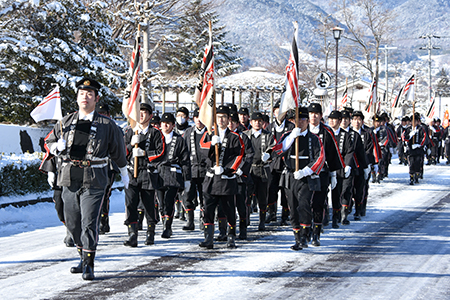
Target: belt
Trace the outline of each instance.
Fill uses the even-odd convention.
[[[96,161],[90,160],[63,160],[63,162],[67,162],[72,164],[73,166],[77,166],[81,168],[88,167],[95,165],[99,165],[107,163],[107,161],[105,160],[94,160]]]

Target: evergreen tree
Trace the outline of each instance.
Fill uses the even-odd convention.
[[[443,96],[447,96],[450,95],[450,82],[447,73],[444,68],[442,68],[438,75],[438,77],[437,90],[441,92]]]
[[[0,4],[1,35],[0,56],[0,121],[19,123],[33,122],[29,114],[50,91],[54,82],[60,85],[63,114],[68,113],[77,109],[75,82],[85,76],[94,78],[104,85],[101,94],[102,101],[106,102],[113,107],[113,113],[120,111],[120,99],[110,90],[125,87],[125,79],[111,74],[108,69],[124,73],[127,67],[116,44],[112,37],[112,29],[107,25],[108,19],[104,12],[104,3],[98,2],[87,5],[78,0],[42,1],[7,0]]]

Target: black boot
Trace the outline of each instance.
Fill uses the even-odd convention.
[[[227,241],[227,248],[236,248],[235,241],[236,230],[235,227],[230,225],[228,230]]]
[[[414,185],[414,175],[412,174],[410,174],[410,183],[408,184],[413,185]]]
[[[302,227],[301,234],[301,247],[304,248],[308,248],[308,242],[310,234],[310,227]]]
[[[314,225],[313,232],[313,239],[311,243],[314,246],[320,246],[320,241],[321,225]]]
[[[329,219],[330,221],[329,215],[329,211],[328,204],[324,211],[324,215],[322,223],[324,227],[329,225]]]
[[[260,209],[259,219],[260,217],[259,222],[258,230],[260,231],[264,231],[265,229],[265,223],[266,215],[266,211],[261,211]]]
[[[268,206],[268,212],[269,212],[267,216],[266,217],[265,223],[276,222],[277,220],[275,204],[271,204],[273,205]]]
[[[241,240],[246,240],[247,238],[247,220],[245,219],[239,221],[239,234],[238,238]]]
[[[282,207],[281,218],[281,220],[280,225],[283,226],[287,226],[288,224],[288,222],[287,222],[289,218],[289,208],[287,207]]]
[[[199,229],[202,231],[204,231],[204,225],[203,216],[204,214],[202,209],[200,209],[199,224]]]
[[[66,229],[66,237],[64,238],[64,242],[67,248],[68,247],[74,247],[75,245],[73,240],[67,228]]]
[[[182,205],[181,201],[180,200],[180,205],[181,211],[180,216],[180,220],[185,221],[186,221],[186,213],[183,206]]]
[[[82,278],[85,280],[92,280],[95,278],[94,275],[94,264],[95,252],[83,252],[83,271]]]
[[[109,216],[102,213],[101,218],[99,230],[99,234],[104,234],[108,232],[110,232],[109,220]]]
[[[144,211],[140,210],[138,210],[138,230],[143,230],[143,223],[144,215],[145,215]]]
[[[172,229],[171,227],[173,219],[167,216],[164,217],[163,228],[163,232],[161,236],[163,238],[170,238],[172,234]]]
[[[154,244],[155,230],[155,223],[149,223],[147,229],[146,239],[144,244],[147,245],[152,245]]]
[[[176,212],[174,216],[174,218],[179,219],[181,214],[181,203],[180,201],[176,201],[175,205],[176,211]]]
[[[355,209],[354,219],[355,221],[359,221],[361,220],[361,216],[362,204],[356,204]]]
[[[202,247],[209,249],[213,249],[214,244],[213,240],[214,234],[214,225],[205,225],[204,228],[204,233],[205,239],[204,241],[199,243],[199,246]]]
[[[219,219],[218,224],[219,222],[219,234],[216,239],[218,241],[227,241],[227,220],[225,219]]]
[[[125,247],[126,246],[133,247],[137,247],[138,243],[138,232],[137,228],[138,224],[137,223],[133,223],[133,224],[128,225],[128,232],[129,236],[128,240],[124,242]]]
[[[182,229],[187,231],[191,231],[195,229],[194,220],[194,210],[188,210],[187,213],[187,224]]]
[[[289,248],[296,251],[301,250],[303,249],[301,245],[301,229],[297,230],[294,230],[295,244]]]
[[[73,267],[71,267],[70,272],[75,274],[78,273],[82,273],[83,271],[83,255],[82,248],[77,248],[77,252],[79,253],[80,257],[80,261],[78,265]]]
[[[332,223],[332,228],[337,229],[339,228],[339,225],[338,225],[340,217],[339,211],[338,211],[334,209],[333,208]]]
[[[414,183],[419,183],[420,173],[416,173],[414,177]]]
[[[348,207],[344,206],[342,206],[341,211],[341,221],[342,225],[349,225],[350,223],[350,221],[348,219],[349,212]]]

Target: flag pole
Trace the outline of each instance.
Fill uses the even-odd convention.
[[[215,88],[213,84],[212,99],[213,97],[213,124],[216,135],[220,135],[219,130],[217,126],[216,109],[216,97]],[[215,144],[215,150],[216,166],[219,166],[219,145],[217,144]],[[212,37],[212,23],[213,22],[209,21],[209,31]],[[212,51],[212,49],[209,50]]]
[[[412,128],[413,128],[412,130],[416,129],[415,128],[415,100],[413,100],[412,107],[412,112],[413,110],[412,115],[413,113],[412,118]],[[413,145],[415,142],[415,134],[413,137]]]
[[[138,158],[136,155],[134,158],[134,178],[137,178],[138,176]],[[136,43],[139,43],[140,29],[140,24],[138,24],[138,29],[136,37]],[[138,130],[139,123],[136,119],[135,135],[139,135]],[[136,145],[134,146],[137,150],[138,146],[139,148],[138,144],[134,144]]]
[[[296,137],[295,142],[295,171],[298,171],[299,169],[299,137]],[[298,128],[299,116],[299,111],[298,104],[295,109],[296,116],[295,117],[295,127]]]

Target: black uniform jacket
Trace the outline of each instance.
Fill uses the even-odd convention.
[[[268,131],[272,133],[274,140],[275,138],[275,143],[276,145],[281,138],[286,132],[290,132],[296,126],[292,123],[287,120],[283,120],[284,125],[283,129],[281,131],[277,131],[277,127],[280,125],[276,121],[272,122],[266,129]],[[271,169],[276,171],[277,172],[281,172],[283,171],[285,166],[282,158],[278,156],[275,156],[272,160],[270,164]]]
[[[212,195],[235,195],[237,192],[237,177],[234,173],[240,166],[245,154],[245,145],[238,133],[231,132],[227,127],[222,143],[218,144],[219,152],[219,164],[223,167],[224,171],[222,175],[215,175],[213,168],[216,164],[215,146],[211,146],[211,141],[212,135],[205,133],[200,143],[201,147],[209,150],[207,162],[207,171],[203,185],[203,191]]]
[[[355,169],[356,173],[354,174],[359,175],[363,175],[363,170],[367,168],[369,163],[366,154],[363,142],[362,141],[361,135],[353,129],[349,128],[348,134],[349,132],[350,139],[354,147],[354,152],[353,156],[354,160],[353,162]]]
[[[407,128],[404,134],[404,139],[408,146],[407,153],[408,155],[413,156],[421,156],[425,155],[424,148],[426,142],[427,136],[423,127],[419,125],[420,126],[416,127],[417,131],[414,136],[411,137],[410,134],[412,130],[412,126]],[[413,149],[413,144],[420,145],[418,148]]]
[[[263,162],[261,158],[262,158],[263,153],[271,154],[272,150],[276,143],[271,133],[261,128],[261,134],[256,138],[253,134],[253,130],[251,129],[244,132],[245,135],[250,139],[254,152],[253,160],[251,168],[251,173],[256,176],[261,177],[265,181],[269,181],[270,172],[270,168],[269,161]]]
[[[254,149],[253,149],[251,141],[246,134],[237,130],[235,132],[239,134],[239,135],[243,141],[245,148],[244,157],[239,167],[242,170],[243,174],[237,178],[238,183],[240,183],[251,184],[252,182],[251,175],[250,177],[250,172],[252,165],[254,154]]]
[[[186,130],[183,136],[185,140],[190,154],[191,166],[191,178],[204,178],[206,174],[206,162],[208,154],[209,149],[207,150],[200,147],[200,141],[206,131],[206,127],[201,133],[198,133],[196,127],[194,126],[186,129]]]
[[[345,163],[343,158],[340,152],[338,144],[334,136],[334,133],[332,129],[326,125],[322,123],[319,124],[320,128],[318,134],[317,134],[321,140],[324,148],[325,154],[326,163],[323,169],[325,171],[330,171],[330,172],[345,168]],[[311,129],[312,125],[309,125],[309,130]]]

